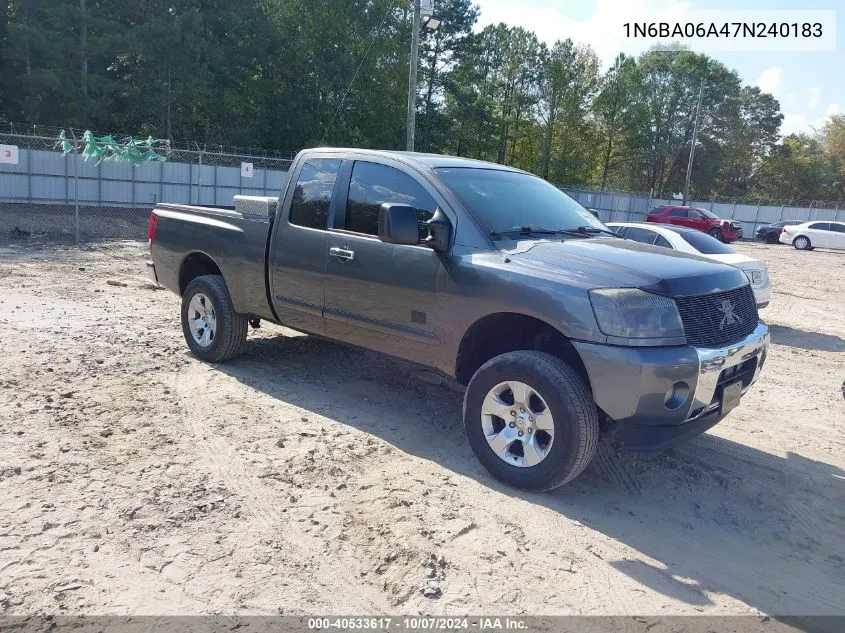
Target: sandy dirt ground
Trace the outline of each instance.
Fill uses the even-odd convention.
[[[209,366],[188,355],[178,322],[179,298],[145,282],[146,244],[125,241],[80,248],[25,244],[0,245],[0,614],[362,614],[845,614],[845,401],[840,390],[845,374],[845,254],[746,244],[737,249],[767,260],[776,293],[762,316],[772,325],[773,349],[761,380],[729,417],[709,433],[676,449],[653,455],[630,454],[605,441],[594,463],[577,481],[550,494],[525,494],[494,482],[476,462],[462,434],[460,388],[409,365],[267,325],[251,335],[244,356],[221,366]]]

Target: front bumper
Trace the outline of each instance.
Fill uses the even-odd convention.
[[[752,286],[752,289],[758,309],[761,309],[765,307],[770,303],[772,295],[772,288],[770,282],[767,280],[765,284],[761,286]]]
[[[761,322],[751,335],[731,346],[723,348],[695,348],[690,346],[655,348],[641,348],[621,347],[579,342],[574,343],[587,370],[596,404],[616,425],[623,443],[629,449],[642,451],[659,450],[704,432],[725,417],[721,407],[723,387],[742,380],[742,395],[756,381],[766,358],[770,339],[767,325]]]

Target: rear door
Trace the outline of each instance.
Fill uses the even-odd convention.
[[[688,212],[686,209],[672,208],[667,215],[666,219],[666,223],[683,226],[688,226]]]
[[[326,336],[390,354],[423,362],[433,354],[433,348],[439,345],[437,287],[446,283],[446,272],[443,263],[444,256],[424,246],[387,244],[378,239],[378,221],[381,204],[387,202],[407,204],[416,207],[420,221],[429,219],[440,204],[436,192],[401,163],[383,159],[355,160],[351,171],[345,203],[335,216],[327,244],[325,315]]]
[[[343,163],[341,159],[328,157],[310,157],[299,165],[291,176],[293,185],[288,188],[282,208],[274,229],[274,235],[270,245],[269,262],[270,299],[281,322],[294,328],[324,335],[323,307],[325,296],[325,280],[327,229],[340,173]]]

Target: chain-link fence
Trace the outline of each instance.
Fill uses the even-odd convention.
[[[67,134],[74,151],[65,155],[58,145],[58,129],[11,125],[8,132],[0,127],[0,234],[16,237],[41,236],[82,241],[99,238],[144,238],[150,210],[159,202],[194,204],[232,208],[234,195],[278,196],[294,153],[277,153],[219,146],[176,144],[159,151],[166,159],[137,165],[113,160],[87,161],[81,155],[83,144],[78,134]]]
[[[57,143],[61,129],[34,125],[4,124],[0,128],[0,236],[43,236],[81,241],[99,238],[144,238],[150,209],[158,202],[193,204],[233,208],[234,195],[278,196],[294,153],[171,142],[162,152],[167,160],[136,165],[112,160],[87,161],[80,155],[83,145],[79,132],[68,135],[75,151],[65,155]],[[720,217],[740,221],[745,238],[753,238],[758,225],[782,221],[845,220],[845,210],[838,203],[778,204],[751,204],[743,202],[689,201],[691,205],[708,209]],[[649,209],[662,204],[678,204],[676,200],[656,199],[646,194],[561,187],[586,207],[596,209],[603,221],[643,221]]]

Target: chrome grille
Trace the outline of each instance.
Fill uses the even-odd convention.
[[[725,346],[739,341],[753,332],[758,325],[759,319],[754,296],[750,284],[733,290],[696,296],[675,298],[684,327],[688,344],[696,346]]]

